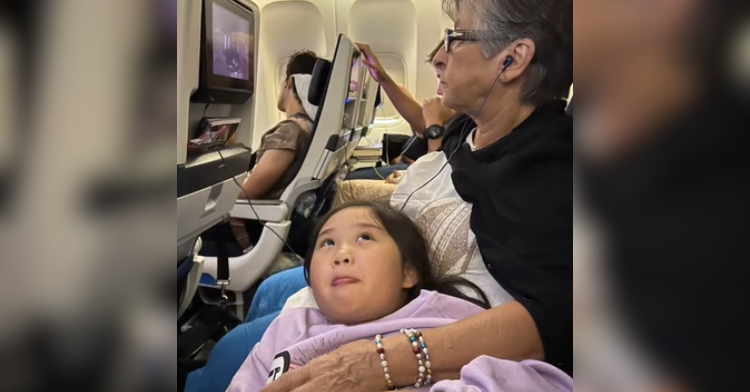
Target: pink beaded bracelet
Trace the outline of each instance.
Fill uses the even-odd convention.
[[[409,338],[418,363],[418,377],[416,383],[414,384],[415,388],[420,388],[423,386],[427,386],[431,384],[432,378],[431,364],[428,350],[421,332],[415,329],[402,329],[400,332]]]
[[[379,334],[375,338],[375,343],[376,347],[381,363],[388,388],[388,390],[394,390],[396,389],[392,381],[390,373],[388,368],[388,364],[385,357],[385,351],[382,345],[383,336]]]

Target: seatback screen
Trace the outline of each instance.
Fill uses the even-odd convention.
[[[217,3],[212,3],[213,22],[213,33],[212,37],[213,49],[213,73],[218,75],[247,81],[252,80],[251,63],[253,58],[252,47],[253,43],[252,36],[253,31],[252,21],[241,17]]]

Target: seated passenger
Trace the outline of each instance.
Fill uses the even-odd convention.
[[[420,227],[427,241],[431,265],[437,276],[458,275],[479,286],[489,299],[492,308],[451,324],[422,331],[430,351],[434,381],[454,379],[466,365],[483,356],[518,360],[541,359],[572,375],[572,225],[573,137],[571,117],[565,114],[565,103],[572,81],[572,1],[539,0],[534,7],[524,7],[516,0],[473,1],[443,0],[445,10],[450,10],[456,31],[446,31],[445,43],[432,60],[443,90],[443,105],[462,114],[455,122],[455,130],[447,132],[440,151],[429,153],[413,163],[390,196],[391,205],[401,210]],[[265,387],[262,392],[286,392],[298,389],[337,392],[342,391],[381,392],[387,388],[379,358],[371,342],[353,342],[321,356]],[[241,366],[235,361],[258,343],[257,333],[268,326],[276,308],[260,318],[239,326],[219,341],[206,366],[187,382],[206,391],[221,391],[227,386],[226,375]],[[289,299],[284,311],[313,302],[300,268],[263,282],[252,303],[281,303],[294,286],[302,290]],[[394,335],[382,339],[393,383],[398,387],[413,385],[418,375],[412,345]],[[509,22],[508,12],[523,24]]]
[[[489,306],[486,299],[476,286],[458,277],[448,280],[437,279],[433,274],[428,257],[425,241],[416,225],[406,216],[384,205],[361,202],[342,206],[330,212],[319,221],[311,245],[312,250],[304,265],[305,276],[320,309],[305,308],[289,310],[274,321],[232,380],[227,392],[254,392],[319,355],[342,344],[362,339],[374,340],[373,349],[382,336],[404,334],[403,339],[418,341],[419,329],[442,326],[478,313]],[[423,367],[415,387],[426,387],[432,383],[429,349],[425,345],[415,352],[414,368]],[[560,391],[536,372],[533,376],[517,374],[512,381],[535,391]],[[547,365],[553,376],[572,388],[572,380],[562,372]],[[462,285],[477,292],[483,299],[479,301],[463,295],[458,287]],[[391,387],[389,368],[384,367],[383,379]],[[521,365],[508,361],[497,366],[512,368]],[[381,360],[385,361],[387,353],[381,351]],[[488,383],[485,388],[494,389]]]
[[[280,196],[293,179],[303,162],[318,108],[308,102],[307,95],[312,73],[318,57],[312,51],[300,51],[292,54],[286,69],[286,76],[278,97],[277,108],[287,116],[263,135],[252,170],[248,174],[237,199],[274,199]],[[229,225],[220,225],[209,230],[200,236],[205,240],[200,254],[214,256],[218,253],[216,248],[218,239],[224,239],[227,247],[228,255],[235,258],[251,246],[251,238],[258,238],[263,227],[258,221],[231,218]]]
[[[278,99],[277,108],[286,114],[286,118],[265,133],[261,140],[261,144],[257,154],[256,163],[244,182],[240,199],[261,199],[278,198],[293,179],[302,163],[317,111],[317,107],[308,102],[307,97],[311,76],[318,57],[312,52],[306,50],[293,54],[287,66],[286,75]]]
[[[278,199],[297,174],[303,162],[318,108],[310,103],[307,98],[312,73],[318,57],[312,51],[301,51],[292,55],[286,69],[286,76],[278,97],[277,108],[287,116],[263,135],[253,168],[245,179],[238,199]],[[251,237],[257,238],[262,227],[258,222],[232,218],[231,225],[237,242],[243,250],[251,247]]]

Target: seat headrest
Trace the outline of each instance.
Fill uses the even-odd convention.
[[[308,92],[308,100],[312,105],[320,106],[324,98],[328,81],[330,76],[332,65],[330,61],[323,59],[317,59],[313,72]]]
[[[374,107],[375,109],[379,108],[382,103],[381,91],[381,87],[379,86],[378,86],[376,94],[374,103]]]

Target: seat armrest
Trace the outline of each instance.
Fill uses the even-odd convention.
[[[249,202],[246,200],[238,200],[230,214],[232,218],[237,218],[268,222],[281,222],[289,219],[289,209],[287,204],[279,200],[253,200]]]

